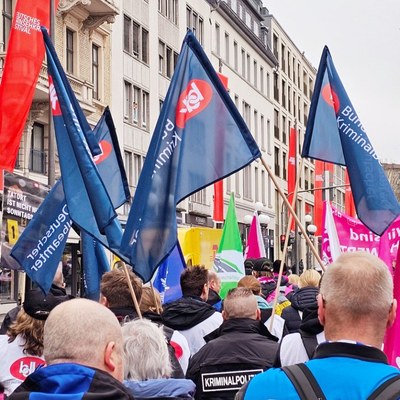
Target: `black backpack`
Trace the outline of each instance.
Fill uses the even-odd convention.
[[[282,369],[294,386],[301,400],[327,400],[320,386],[308,367],[303,363],[284,367]],[[400,374],[389,379],[377,388],[366,400],[397,400],[400,396]]]

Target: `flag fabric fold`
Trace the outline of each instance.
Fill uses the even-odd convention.
[[[297,165],[297,130],[295,127],[290,129],[289,142],[288,167],[287,165],[287,184],[288,202],[292,205],[294,193],[296,189]],[[295,231],[295,222],[293,218],[290,230]],[[296,210],[296,204],[294,204],[292,209]]]
[[[186,264],[178,241],[176,245],[166,259],[162,262],[158,268],[155,278],[152,285],[160,292],[161,300],[163,304],[169,303],[182,297],[182,293],[180,283],[180,275],[186,267]]]
[[[189,31],[184,40],[173,78],[169,88],[150,144],[121,243],[121,252],[128,258],[136,273],[146,282],[150,280],[156,268],[175,246],[177,238],[176,205],[185,198],[197,191],[243,168],[261,155],[256,143],[243,120],[193,33]]]
[[[336,226],[334,219],[330,202],[326,201],[324,203],[324,233],[322,237],[322,250],[323,255],[327,255],[323,259],[325,265],[336,260],[340,256],[341,252],[341,248],[337,231]]]
[[[302,156],[346,166],[348,172],[355,205],[358,217],[370,230],[379,235],[384,232],[400,213],[400,207],[376,154],[367,136],[360,120],[346,92],[334,66],[329,50],[326,46],[323,51],[317,75],[303,147]]]
[[[232,193],[230,198],[230,202],[228,208],[224,225],[221,239],[215,259],[213,268],[217,273],[222,282],[220,293],[221,298],[225,298],[228,291],[232,288],[237,286],[237,282],[245,275],[243,252],[241,237],[236,215],[235,207],[234,194]]]
[[[257,259],[266,257],[266,252],[262,235],[261,228],[257,211],[255,211],[249,231],[245,250],[244,259],[253,258]]]

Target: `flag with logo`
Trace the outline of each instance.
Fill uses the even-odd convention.
[[[180,283],[180,275],[186,267],[186,264],[178,241],[175,247],[165,260],[159,266],[154,280],[153,285],[160,293],[162,303],[164,304],[169,303],[182,297],[182,293]]]
[[[13,170],[17,158],[20,142],[35,91],[37,81],[44,57],[44,47],[40,27],[44,26],[49,27],[50,21],[49,11],[50,7],[50,0],[35,1],[27,0],[18,0],[16,4],[7,48],[7,52],[0,87],[0,103],[2,109],[0,115],[0,169]],[[56,9],[59,1],[55,0]]]
[[[220,294],[221,298],[224,298],[230,289],[236,287],[238,282],[245,274],[244,265],[243,250],[240,232],[237,220],[235,208],[234,194],[231,193],[230,201],[226,216],[221,239],[215,259],[213,268],[221,280],[221,287]]]
[[[114,206],[92,157],[91,153],[80,123],[62,78],[64,71],[58,68],[56,63],[57,55],[46,30],[42,29],[46,49],[49,77],[50,100],[52,109],[63,185],[66,201],[71,218],[74,223],[112,251],[118,254],[122,236],[122,230],[115,211]],[[87,133],[93,135],[92,131]]]
[[[266,257],[266,252],[260,224],[258,214],[255,210],[251,225],[250,226],[245,250],[244,259],[253,258],[257,259]]]
[[[321,59],[316,80],[304,142],[302,156],[346,166],[348,173],[358,218],[371,230],[380,236],[400,214],[400,207],[376,154],[367,136],[360,120],[352,104],[349,99],[335,68],[329,50],[325,46]]]
[[[177,242],[176,205],[185,198],[207,186],[243,168],[261,155],[259,150],[250,132],[193,33],[189,31],[186,35],[171,83],[166,96],[149,148],[140,178],[122,240],[121,251],[129,260],[135,271],[145,282],[150,280],[156,268],[171,251]]]

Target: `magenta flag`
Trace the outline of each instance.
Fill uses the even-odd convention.
[[[386,334],[384,344],[384,351],[388,359],[388,363],[400,369],[400,316],[398,315],[393,324],[392,327],[388,328]],[[397,251],[397,257],[396,266],[394,270],[394,297],[399,305],[400,301],[400,250]]]
[[[247,240],[246,248],[245,250],[244,259],[251,258],[266,258],[266,253],[265,248],[258,216],[257,212],[255,212],[253,218],[248,235]]]

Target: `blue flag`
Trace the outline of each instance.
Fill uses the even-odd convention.
[[[325,47],[322,54],[314,89],[303,147],[302,156],[346,166],[348,171],[350,183],[358,217],[370,230],[380,236],[385,231],[400,213],[400,207],[376,154],[368,138],[353,106],[348,97],[335,68],[329,50]]]
[[[19,263],[30,278],[34,282],[46,293],[49,291],[56,271],[59,263],[61,259],[72,223],[65,200],[63,187],[60,179],[53,187],[21,235],[11,251],[11,256]]]
[[[193,33],[189,31],[185,37],[175,71],[152,138],[136,191],[121,245],[121,252],[129,259],[134,271],[146,282],[150,280],[156,268],[171,251],[177,242],[176,204],[193,193],[243,168],[261,155],[256,143],[239,113]]]
[[[186,267],[186,264],[178,241],[177,244],[169,255],[160,265],[154,280],[153,285],[160,293],[162,302],[164,304],[174,301],[182,297],[182,293],[180,283],[180,275]]]
[[[109,261],[106,256],[103,246],[89,235],[83,231],[81,232],[82,250],[84,273],[84,297],[97,301],[99,301],[100,295],[100,282],[103,274],[110,270]]]
[[[52,108],[62,178],[66,201],[71,218],[78,227],[86,232],[117,254],[122,235],[122,230],[111,199],[95,165],[81,126],[74,110],[74,106],[69,97],[70,93],[65,89],[65,81],[60,77],[65,74],[62,69],[58,69],[55,60],[57,56],[46,30],[42,28],[45,43],[49,76],[50,100]]]

